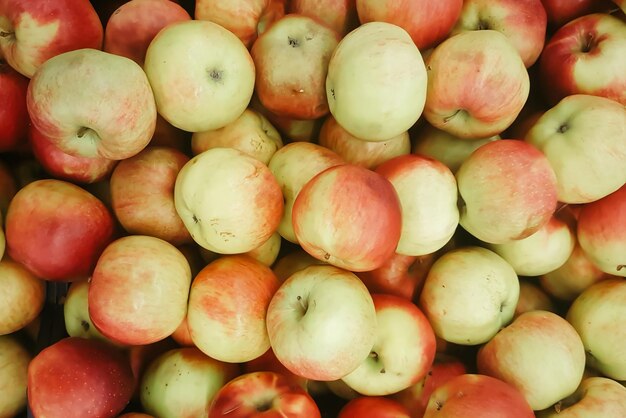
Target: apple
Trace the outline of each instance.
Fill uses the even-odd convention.
[[[454,175],[447,166],[437,160],[413,154],[393,158],[377,167],[376,172],[390,181],[399,196],[402,212],[402,232],[395,252],[405,255],[418,256],[430,254],[439,250],[451,239],[459,224],[459,210],[457,206],[458,189]]]
[[[577,18],[564,25],[550,37],[543,50],[539,64],[539,74],[543,94],[553,106],[566,96],[577,94],[586,94],[606,97],[626,106],[626,75],[620,69],[626,65],[626,22],[616,16],[605,13],[593,13]]]
[[[130,401],[134,388],[134,377],[127,358],[123,353],[101,341],[74,337],[67,337],[45,348],[34,357],[28,367],[28,398],[30,409],[35,417],[96,416],[104,418],[114,418],[123,410]]]
[[[3,290],[0,300],[0,335],[9,334],[21,330],[38,316],[42,310],[44,305],[46,292],[44,282],[33,274],[22,265],[8,258],[0,259],[0,286]]]
[[[279,255],[281,248],[282,239],[279,234],[276,232],[271,235],[269,239],[256,248],[245,253],[242,253],[269,267],[274,263]],[[205,262],[206,265],[220,257],[220,254],[207,250],[201,247],[199,247],[200,256]]]
[[[321,418],[319,409],[312,397],[297,383],[282,374],[266,371],[243,374],[226,383],[215,395],[209,407],[208,418],[217,418],[227,415],[233,418],[250,418],[264,416],[274,416],[284,418]]]
[[[250,48],[259,35],[265,32],[272,24],[283,16],[285,12],[285,0],[232,0],[228,1],[212,0],[195,0],[195,19],[211,21],[217,23],[236,35],[248,49]]]
[[[267,165],[276,151],[284,145],[280,134],[272,124],[258,111],[248,108],[233,122],[219,129],[201,132],[192,133],[191,143],[192,153],[196,156],[205,150],[222,147],[230,147],[235,148],[257,159]]]
[[[325,265],[326,263],[317,259],[298,247],[298,248],[280,257],[272,267],[272,269],[281,283],[283,282],[294,273],[312,265]]]
[[[106,337],[120,344],[131,345],[149,344],[164,339],[173,333],[185,317],[191,280],[191,273],[189,263],[181,252],[171,244],[158,238],[139,235],[131,235],[117,239],[105,248],[94,269],[88,293],[88,303],[89,315],[96,328]]]
[[[195,345],[191,337],[188,324],[187,317],[186,315],[185,317],[176,330],[171,334],[171,338],[181,347],[194,347]]]
[[[190,15],[182,6],[173,1],[167,0],[130,0],[115,10],[107,21],[104,33],[104,51],[129,58],[141,66],[143,66],[146,52],[149,45],[159,31],[171,23],[191,20]]]
[[[191,146],[190,142],[191,134],[176,127],[169,123],[161,116],[157,114],[157,118],[155,131],[148,145],[149,146],[162,146],[174,148],[186,154],[191,154]]]
[[[623,163],[626,156],[626,132],[623,127],[626,123],[626,108],[619,103],[603,97],[581,94],[568,96],[544,113],[528,133],[525,140],[539,149],[549,161],[557,177],[558,195],[559,201],[565,203],[588,203],[599,199],[619,189],[626,181],[626,167]]]
[[[295,199],[292,211],[293,228],[298,242],[305,251],[322,261],[354,272],[367,271],[381,267],[394,253],[401,235],[402,227],[402,212],[400,200],[391,182],[380,174],[356,165],[344,164],[326,169],[307,182]]]
[[[86,48],[63,53],[44,62],[30,81],[27,93],[27,105],[32,124],[44,136],[50,139],[60,149],[69,154],[86,157],[101,157],[114,160],[121,160],[137,154],[148,144],[155,130],[156,110],[153,93],[145,73],[140,66],[130,59],[94,49]]]
[[[443,0],[435,2],[424,0],[416,0],[400,3],[392,1],[366,0],[356,0],[358,16],[361,23],[376,21],[388,22],[400,26],[408,32],[414,42],[420,50],[426,50],[435,46],[446,38],[460,15],[463,4],[463,0]]]
[[[102,335],[94,325],[89,315],[88,299],[90,279],[85,279],[76,281],[71,283],[65,296],[63,304],[63,315],[66,333],[71,337],[77,337],[89,339],[97,339],[114,344],[113,342]]]
[[[318,139],[319,145],[323,146],[337,153],[344,161],[348,163],[362,166],[370,169],[374,169],[381,164],[395,157],[411,153],[411,145],[408,130],[397,136],[385,141],[365,141],[355,137],[339,125],[333,116],[329,115],[324,122],[320,131]]]
[[[29,79],[19,73],[8,64],[5,60],[0,57],[0,101],[4,104],[0,110],[0,152],[16,150],[25,142],[27,129],[29,120],[26,102],[26,95]]]
[[[437,336],[449,342],[464,345],[475,345],[487,342],[512,320],[519,296],[519,282],[516,273],[508,263],[494,252],[481,247],[469,246],[450,250],[437,259],[429,271],[419,298],[419,305],[429,320]]]
[[[514,318],[525,312],[539,310],[554,312],[556,313],[556,307],[549,295],[538,285],[534,281],[528,280],[520,280],[520,295],[515,309]]]
[[[169,147],[149,146],[134,156],[119,162],[115,168],[110,178],[110,190],[113,210],[117,219],[126,231],[130,234],[151,236],[165,240],[176,246],[193,242],[190,234],[177,212],[174,203],[174,188],[177,177],[180,171],[190,158],[180,151]]]
[[[526,67],[531,67],[539,57],[543,49],[546,36],[547,24],[547,15],[541,0],[507,0],[494,3],[487,0],[465,0],[461,13],[452,30],[450,37],[466,31],[479,30],[495,30],[504,34],[518,51]]]
[[[287,240],[293,243],[298,243],[293,227],[292,214],[295,201],[302,188],[315,176],[326,169],[344,163],[343,159],[336,153],[322,146],[306,142],[293,142],[276,151],[270,160],[268,167],[280,186],[284,200],[284,211],[277,229],[278,233]]]
[[[396,401],[391,399],[382,397],[362,396],[348,402],[339,412],[338,418],[410,418],[409,411],[402,405]]]
[[[245,255],[233,255],[221,257],[209,264],[195,277],[191,287],[188,306],[187,319],[191,339],[200,350],[212,358],[229,363],[240,363],[252,360],[260,356],[270,348],[270,342],[266,325],[266,315],[270,301],[279,286],[279,281],[269,267]]]
[[[202,247],[211,251],[222,254],[232,254],[243,253],[253,250],[268,240],[277,229],[283,214],[283,197],[280,186],[268,167],[256,159],[238,150],[231,148],[214,148],[201,153],[185,164],[179,172],[174,187],[174,201],[176,210],[195,242]]]
[[[520,113],[529,95],[530,87],[530,79],[525,66],[517,50],[505,35],[497,30],[484,30],[463,32],[448,38],[436,47],[426,60],[428,79],[427,94],[423,114],[425,119],[433,126],[458,137],[467,138],[484,138],[500,134],[511,125]]]
[[[587,364],[592,368],[597,370],[605,376],[617,380],[626,380],[626,358],[622,342],[626,334],[622,327],[612,325],[621,323],[626,316],[626,282],[620,278],[613,278],[601,281],[589,287],[578,296],[569,307],[566,318],[578,333],[582,339],[587,357]]]
[[[478,350],[477,367],[479,373],[492,376],[510,384],[519,390],[533,410],[544,409],[575,392],[582,379],[585,366],[585,349],[580,337],[572,325],[559,315],[546,311],[536,310],[521,314]]]
[[[170,349],[151,361],[141,378],[140,389],[140,400],[145,412],[162,418],[175,417],[199,417],[206,416],[208,408],[215,395],[221,387],[239,374],[238,366],[221,362],[205,355],[195,347]]]
[[[624,225],[626,218],[626,185],[623,185],[620,189],[596,201],[585,204],[580,211],[577,227],[577,235],[580,246],[591,262],[603,272],[618,276],[626,277],[626,229]]]
[[[575,393],[564,399],[558,402],[551,408],[541,411],[536,414],[537,418],[592,418],[596,417],[611,418],[620,418],[626,416],[626,387],[614,380],[603,377],[590,377],[584,379]]]
[[[474,416],[484,418],[534,418],[535,414],[524,397],[516,388],[498,379],[480,374],[464,374],[451,379],[434,391],[429,400],[423,418],[455,418],[467,416]]]
[[[88,276],[91,272],[102,251],[113,238],[114,229],[114,221],[110,212],[100,200],[80,187],[64,181],[53,179],[35,180],[21,188],[11,201],[7,212],[5,227],[8,255],[41,279],[56,281],[70,281]]]
[[[27,386],[28,366],[32,359],[32,355],[16,335],[0,335],[0,391],[3,395],[3,400],[0,404],[0,417],[17,417],[25,408],[27,404]]]
[[[330,59],[326,81],[326,90],[330,111],[339,124],[352,135],[363,140],[385,141],[403,133],[416,123],[422,112],[426,98],[427,74],[422,55],[405,30],[391,23],[379,22],[370,22],[362,25],[350,32],[339,42]]]
[[[22,0],[18,2],[10,0],[1,0],[0,5],[0,50],[9,64],[15,69],[26,77],[31,78],[41,65],[49,59],[66,52],[84,48],[100,49],[103,41],[103,29],[102,24],[95,10],[88,0],[57,0],[43,3],[39,0]]]
[[[127,347],[126,351],[136,383],[132,401],[139,402],[141,389],[140,387],[141,379],[149,365],[161,355],[172,349],[180,348],[173,339],[169,338],[164,339],[150,344],[134,345]]]
[[[266,371],[278,373],[292,379],[302,386],[307,392],[313,396],[313,394],[310,386],[312,381],[292,373],[279,361],[271,348],[260,356],[247,362],[243,363],[242,367],[244,373],[261,372],[266,372]],[[323,384],[326,382],[316,382]]]
[[[3,226],[2,225],[2,216],[0,211],[0,262],[4,256],[6,245],[6,239]]]
[[[309,379],[327,381],[338,380],[357,369],[369,355],[376,341],[377,323],[375,306],[369,291],[356,275],[348,271],[329,265],[314,265],[294,273],[283,283],[271,299],[267,314],[267,327],[270,343],[278,360],[293,373]]]
[[[565,24],[579,17],[606,9],[610,2],[602,0],[601,1],[595,0],[541,0],[542,3],[547,14],[548,22],[553,28],[559,28]]]
[[[316,19],[327,26],[331,28],[342,37],[360,25],[356,7],[356,0],[290,0],[287,6],[287,12],[309,16]]]
[[[253,92],[255,76],[254,64],[248,50],[234,34],[216,23],[200,20],[192,20],[172,23],[158,33],[148,47],[144,64],[144,68],[153,90],[159,114],[176,127],[189,132],[205,131],[222,128],[239,117],[247,107]]]
[[[381,294],[372,294],[377,316],[377,338],[369,356],[361,364],[357,369],[342,378],[347,385],[362,395],[373,396],[384,396],[396,393],[409,387],[424,378],[430,369],[434,361],[436,345],[434,332],[427,318],[417,306],[407,299],[396,296]]]

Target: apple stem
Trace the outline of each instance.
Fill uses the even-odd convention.
[[[0,31],[0,37],[9,37],[14,35],[14,32]]]
[[[622,269],[626,268],[626,264],[622,264],[617,266],[617,271],[621,271]]]
[[[307,309],[307,307],[305,303],[300,295],[299,296],[298,294],[297,299],[303,311],[303,313],[306,313]]]

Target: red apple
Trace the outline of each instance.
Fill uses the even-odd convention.
[[[8,258],[0,259],[0,288],[4,289],[0,297],[0,335],[10,334],[22,329],[28,324],[32,322],[40,313],[43,308],[45,300],[45,285],[43,281],[38,278],[20,264]]]
[[[98,258],[103,250],[113,238],[114,224],[112,215],[100,200],[80,187],[64,181],[52,179],[34,181],[21,189],[11,201],[6,218],[6,229],[7,249],[9,256],[26,267],[41,279],[60,281],[69,281],[88,276],[94,267]]]
[[[26,95],[29,79],[19,73],[6,63],[4,59],[0,58],[0,102],[4,103],[0,109],[0,151],[12,151],[18,149],[26,140],[27,127],[29,119],[26,103]]]
[[[542,3],[546,11],[549,24],[554,28],[558,28],[567,23],[579,17],[604,9],[608,10],[607,6],[611,4],[607,1],[601,0],[541,0]]]
[[[350,401],[341,409],[337,418],[410,418],[409,411],[402,405],[396,401],[388,398],[380,397],[367,397],[363,396],[354,399]]]
[[[292,0],[287,3],[288,13],[293,13],[306,15],[315,18],[337,32],[342,37],[344,36],[359,25],[358,16],[356,6],[356,0]]]
[[[0,417],[16,417],[23,412],[27,404],[27,390],[28,366],[32,359],[32,355],[23,343],[14,335],[0,335],[0,391],[2,394],[2,401],[0,404]]]

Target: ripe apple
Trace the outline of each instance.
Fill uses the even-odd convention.
[[[171,349],[151,361],[141,378],[140,389],[140,400],[144,411],[161,418],[188,417],[199,417],[206,416],[209,405],[220,388],[239,374],[238,365],[224,363],[207,356],[195,347]]]
[[[554,170],[557,180],[559,201],[565,203],[588,203],[599,199],[619,189],[626,181],[626,166],[623,162],[626,157],[626,108],[617,102],[606,98],[591,95],[577,94],[567,97],[545,112],[528,133],[525,140],[539,149],[546,156]]]
[[[493,244],[500,244],[529,237],[549,222],[557,206],[557,180],[548,159],[532,145],[519,140],[499,140],[481,146],[462,164],[456,174],[460,204],[460,225],[471,234],[482,241]]]
[[[287,5],[287,12],[290,13],[300,14],[312,17],[334,30],[342,37],[360,25],[356,7],[356,0],[290,0]]]
[[[96,416],[104,418],[114,418],[124,409],[131,399],[135,383],[132,371],[127,358],[122,352],[101,341],[74,337],[67,337],[45,348],[34,357],[28,367],[28,401],[34,416],[45,417]]]
[[[174,189],[174,199],[176,210],[192,237],[201,247],[220,254],[231,254],[244,253],[256,248],[268,240],[277,229],[283,214],[283,197],[279,184],[268,167],[256,159],[238,150],[230,148],[215,148],[206,151],[192,158],[179,172]]]
[[[325,265],[326,263],[315,258],[300,248],[298,248],[280,257],[273,266],[272,269],[281,283],[294,273],[312,265]]]
[[[246,255],[232,255],[219,258],[206,266],[195,278],[191,286],[187,315],[189,331],[193,342],[202,352],[215,359],[226,362],[239,363],[248,361],[260,356],[270,348],[270,342],[266,325],[266,316],[269,304],[280,283],[270,268]]]
[[[393,158],[377,167],[376,172],[390,181],[399,197],[402,211],[402,232],[396,249],[397,253],[413,256],[420,256],[430,254],[439,250],[451,239],[459,224],[459,210],[457,206],[458,189],[454,175],[447,166],[437,160],[413,154]]]
[[[53,179],[35,180],[21,188],[11,201],[7,214],[5,227],[8,256],[24,266],[39,278],[56,281],[70,281],[88,276],[91,272],[102,251],[113,238],[114,221],[110,212],[100,200],[80,187],[64,181]]]
[[[17,150],[25,141],[29,119],[26,103],[26,95],[29,79],[19,73],[8,64],[5,60],[0,57],[0,101],[4,104],[0,109],[0,152]]]
[[[436,345],[434,332],[427,318],[418,307],[409,300],[396,296],[381,294],[372,294],[377,316],[377,337],[370,354],[357,369],[342,378],[345,383],[360,394],[370,396],[383,396],[393,394],[412,386],[426,376],[434,361]]]
[[[495,30],[465,31],[448,38],[434,49],[425,61],[428,71],[428,84],[426,100],[423,115],[432,126],[462,138],[482,138],[498,135],[510,126],[520,113],[529,95],[530,81],[526,68],[518,52],[506,36]]]
[[[159,31],[171,23],[191,20],[190,16],[184,8],[176,2],[168,0],[130,0],[115,10],[107,21],[104,33],[104,51],[129,58],[141,66],[143,66],[146,52],[149,45]]]
[[[597,370],[607,377],[617,380],[626,380],[626,357],[624,353],[625,348],[622,343],[626,335],[626,331],[621,327],[613,324],[620,324],[626,317],[626,282],[620,278],[613,278],[598,282],[585,290],[575,299],[569,308],[566,317],[579,334],[584,345],[589,367]]]
[[[455,418],[469,416],[485,418],[535,418],[533,411],[524,397],[516,388],[496,378],[479,374],[465,374],[453,378],[435,390],[430,397],[423,418]]]
[[[370,169],[374,169],[381,164],[395,157],[411,153],[411,145],[408,130],[397,136],[385,141],[366,141],[355,137],[338,124],[333,116],[329,115],[325,120],[320,131],[318,139],[319,144],[334,151],[348,163],[362,166]]]
[[[441,0],[436,2],[425,0],[415,0],[408,2],[402,2],[371,0],[356,0],[358,16],[361,23],[376,21],[388,22],[400,26],[408,32],[414,42],[420,50],[426,50],[435,46],[446,38],[460,15],[463,4],[463,0]]]
[[[269,162],[268,167],[280,186],[284,200],[284,210],[277,230],[282,237],[293,243],[297,243],[297,238],[293,229],[292,214],[294,202],[303,187],[315,176],[326,169],[344,163],[343,159],[336,153],[322,146],[306,142],[293,142],[276,151]]]
[[[162,239],[176,246],[193,242],[190,234],[177,212],[174,203],[174,187],[179,172],[190,158],[179,150],[167,147],[149,146],[134,156],[119,162],[115,168],[110,178],[110,190],[113,209],[116,217],[128,234],[147,235]]]
[[[578,333],[565,319],[552,312],[537,310],[522,314],[479,349],[477,356],[477,366],[479,373],[495,377],[510,384],[522,393],[533,410],[542,410],[575,392],[582,379],[585,366],[585,349]]]
[[[63,315],[66,333],[71,337],[77,337],[91,339],[97,339],[114,344],[113,342],[102,335],[94,325],[89,315],[88,301],[88,297],[90,282],[89,278],[72,282],[68,289],[63,305]]]
[[[372,270],[382,266],[394,253],[401,235],[402,223],[401,203],[391,182],[380,174],[356,165],[344,164],[329,168],[316,175],[305,185],[295,199],[292,211],[293,228],[297,239],[302,248],[313,256],[330,264],[355,272]]]
[[[32,359],[32,355],[20,340],[14,335],[0,335],[0,390],[3,399],[0,405],[0,417],[17,417],[25,408],[27,404],[27,386],[28,366]]]
[[[42,310],[45,300],[45,285],[43,281],[34,275],[23,266],[8,258],[0,259],[0,287],[3,291],[0,297],[0,335],[6,335],[21,330],[38,316]]]
[[[130,235],[118,239],[107,246],[98,260],[93,273],[88,294],[88,303],[89,315],[96,328],[106,337],[121,344],[134,345],[148,344],[164,339],[173,333],[185,317],[191,278],[191,273],[188,261],[176,247],[158,238],[139,235]]]
[[[186,315],[185,317],[176,330],[171,334],[171,338],[181,347],[194,347],[195,345],[190,335],[187,317]]]
[[[274,372],[265,371],[248,373],[239,376],[226,383],[215,395],[209,407],[208,418],[215,418],[227,416],[234,418],[252,418],[262,416],[274,416],[284,418],[321,418],[319,409],[312,397],[297,383],[288,377]]]
[[[282,237],[275,231],[268,240],[263,243],[258,247],[245,253],[242,253],[269,267],[271,267],[278,257],[281,249]],[[200,255],[205,263],[202,267],[220,257],[220,254],[210,251],[198,246]]]
[[[246,108],[251,98],[254,86],[255,72],[254,64],[248,51],[239,39],[225,28],[213,22],[198,20],[189,20],[170,24],[156,35],[147,50],[145,59],[144,68],[153,90],[159,114],[176,127],[191,132],[211,130],[223,127],[237,119]]]
[[[512,320],[519,295],[519,282],[516,273],[508,263],[494,252],[480,247],[461,247],[447,252],[437,259],[429,271],[419,298],[419,305],[428,318],[437,336],[449,342],[465,345],[474,345],[487,342],[504,326]]]
[[[553,28],[559,28],[565,24],[579,17],[606,9],[610,2],[605,0],[541,0],[542,3],[547,14],[548,22]]]
[[[547,16],[541,0],[507,0],[494,3],[487,0],[465,0],[463,6],[460,17],[456,22],[450,36],[467,31],[476,30],[495,30],[504,34],[518,51],[526,67],[531,67],[539,57],[543,49],[546,36],[547,24]]]
[[[0,50],[9,64],[15,69],[26,77],[31,78],[39,67],[46,61],[55,56],[70,51],[85,48],[101,49],[103,40],[103,26],[95,10],[88,0],[56,0],[52,2],[42,2],[38,0],[22,0],[18,2],[10,0],[1,0],[0,5]]]
[[[307,379],[330,381],[340,379],[356,369],[369,356],[376,339],[376,311],[371,295],[363,283],[351,272],[330,265],[314,265],[294,273],[283,283],[271,299],[267,314],[267,326],[270,342],[276,356],[283,365],[292,372]]]
[[[534,281],[528,280],[520,280],[520,295],[515,310],[514,317],[517,317],[525,312],[537,310],[556,312],[556,308],[549,295],[539,286]]]
[[[62,151],[73,155],[93,158],[97,156],[114,160],[121,160],[137,154],[148,144],[155,130],[156,110],[153,93],[145,73],[139,65],[129,59],[94,49],[80,49],[58,55],[44,62],[31,80],[27,92],[27,105],[32,124],[46,137],[53,141]]]
[[[350,401],[341,409],[337,418],[411,418],[409,411],[402,405],[396,401],[388,398],[369,396],[361,396]]]
[[[618,276],[626,277],[626,184],[616,191],[596,201],[585,204],[580,212],[577,227],[577,236],[581,247],[591,262],[603,272]]]
[[[313,396],[311,389],[309,386],[310,380],[297,375],[288,370],[276,357],[276,356],[271,348],[260,356],[247,362],[243,363],[242,367],[244,373],[259,372],[266,372],[266,371],[278,373],[294,380],[309,392]],[[322,384],[325,382],[317,382]]]
[[[341,40],[330,58],[326,83],[326,90],[330,111],[339,124],[353,136],[366,140],[384,141],[399,135],[411,128],[421,115],[426,98],[427,78],[426,69],[420,51],[415,45],[406,31],[400,27],[390,23],[380,22],[370,22],[362,25],[352,31]]]
[[[258,111],[248,108],[233,122],[219,129],[201,132],[192,133],[191,144],[192,152],[195,156],[211,148],[228,147],[235,148],[257,159],[267,165],[276,151],[284,145],[280,134],[272,124]]]
[[[583,16],[571,21],[563,26],[550,37],[543,50],[539,64],[539,74],[542,86],[542,92],[552,106],[565,97],[576,94],[586,94],[607,97],[626,106],[626,74],[621,70],[626,64],[626,22],[616,16],[605,13],[596,13]]]

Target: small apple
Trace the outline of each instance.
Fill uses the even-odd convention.
[[[14,335],[0,335],[0,392],[3,400],[0,404],[0,417],[16,417],[23,412],[27,404],[27,388],[28,366],[32,359],[32,355],[18,338]]]
[[[525,312],[537,310],[556,312],[556,307],[549,295],[539,286],[530,280],[520,280],[520,295],[515,310],[514,317],[517,317]]]
[[[29,118],[26,103],[26,95],[29,79],[19,73],[8,64],[5,60],[0,57],[0,101],[4,104],[0,109],[0,151],[10,151],[18,149],[25,142]]]
[[[63,315],[65,326],[65,330],[70,337],[77,337],[89,339],[97,339],[112,343],[112,342],[101,334],[94,325],[89,315],[88,300],[88,296],[90,283],[89,279],[74,281],[69,287],[63,305]]]
[[[411,418],[409,411],[402,405],[396,401],[388,398],[369,396],[361,396],[350,401],[341,409],[337,418]]]

